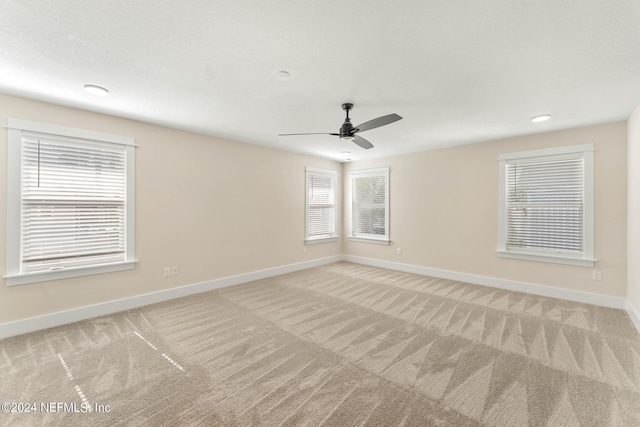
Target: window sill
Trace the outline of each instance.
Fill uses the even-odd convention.
[[[335,237],[327,237],[312,239],[306,239],[305,242],[306,245],[322,243],[331,242],[337,241],[339,237],[337,236],[333,236]]]
[[[107,273],[126,270],[130,270],[134,268],[137,260],[112,264],[108,264],[97,266],[79,267],[53,271],[48,271],[22,274],[8,275],[4,276],[7,286],[12,286],[33,283],[55,280],[98,274]]]
[[[352,241],[366,243],[370,243],[382,245],[389,245],[391,241],[387,239],[360,237],[349,237],[349,240]]]
[[[498,250],[497,252],[499,257],[532,261],[572,265],[586,267],[593,267],[596,260],[594,259],[576,258],[557,256],[529,254],[514,252],[510,252]]]

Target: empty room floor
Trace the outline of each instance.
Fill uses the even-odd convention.
[[[29,403],[29,413],[5,412],[0,414],[1,425],[248,425],[513,426],[640,426],[640,335],[624,311],[342,262],[239,285],[7,339],[0,341],[0,392],[3,402]]]

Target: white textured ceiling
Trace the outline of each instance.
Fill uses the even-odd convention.
[[[350,150],[354,160],[383,156],[626,119],[640,102],[640,0],[494,0],[490,1],[378,0],[134,0],[59,0],[55,1],[1,0],[0,5],[0,92],[86,109],[250,143],[340,160],[342,150]],[[368,151],[332,136],[278,137],[279,133],[312,132],[336,132],[344,119],[341,103],[354,102],[353,125],[393,112],[405,118],[391,125],[361,134],[376,146]],[[86,83],[104,86],[111,91],[109,97],[97,97],[83,92]],[[543,112],[553,115],[551,121],[535,124],[528,119]],[[279,69],[291,70],[295,79],[281,80],[273,75]]]

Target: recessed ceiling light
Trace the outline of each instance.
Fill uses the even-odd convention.
[[[294,79],[297,77],[297,73],[295,70],[286,68],[279,68],[272,70],[272,75],[279,80],[289,81]]]
[[[95,85],[88,84],[84,85],[84,88],[87,92],[95,95],[104,96],[108,95],[109,91],[105,88]]]
[[[533,122],[542,122],[550,119],[551,117],[550,115],[546,114],[542,115],[536,116],[530,119]]]
[[[348,151],[343,151],[341,154],[346,157],[349,157],[351,153]]]

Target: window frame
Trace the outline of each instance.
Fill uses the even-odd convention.
[[[3,277],[7,286],[19,285],[75,277],[133,269],[137,261],[135,255],[135,138],[110,134],[18,119],[8,118],[7,176],[7,208],[6,273]],[[126,170],[125,174],[126,186],[125,209],[125,260],[121,262],[72,267],[59,270],[33,272],[25,273],[21,271],[22,254],[21,227],[22,193],[22,132],[36,133],[88,143],[97,143],[105,145],[117,144],[124,146]]]
[[[348,175],[349,181],[349,202],[348,207],[349,229],[349,240],[354,241],[387,245],[391,243],[389,226],[390,222],[390,202],[389,198],[390,192],[390,167],[379,168],[362,170],[350,171]],[[370,177],[379,177],[381,176],[385,178],[385,235],[362,233],[355,233],[353,225],[354,221],[353,210],[353,199],[354,193],[353,189],[354,179]]]
[[[337,241],[339,237],[337,231],[337,199],[337,171],[311,167],[306,167],[305,170],[305,244],[312,244]],[[309,236],[309,215],[310,211],[309,194],[309,178],[311,175],[324,176],[330,177],[332,180],[334,193],[333,196],[333,208],[334,212],[333,231],[330,235],[324,235],[317,237],[313,236]]]
[[[499,157],[499,204],[498,209],[499,213],[498,248],[497,253],[499,257],[590,267],[593,267],[595,262],[594,234],[594,143],[576,145],[502,154]],[[507,235],[506,170],[507,163],[529,163],[547,159],[551,161],[564,158],[584,158],[583,195],[583,252],[579,254],[557,253],[527,249],[516,250],[506,248]]]

